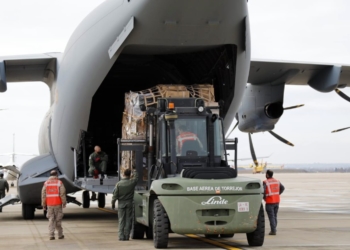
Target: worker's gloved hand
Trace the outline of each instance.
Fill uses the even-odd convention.
[[[47,211],[47,206],[44,206],[43,209],[45,211]]]
[[[115,204],[112,204],[112,208],[114,211],[115,207]]]
[[[61,208],[66,208],[66,204],[65,204],[61,206],[63,207]]]

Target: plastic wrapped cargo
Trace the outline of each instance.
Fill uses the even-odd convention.
[[[141,111],[139,106],[141,95],[144,99],[144,103],[146,107],[156,105],[159,98],[167,98],[171,97],[176,98],[186,98],[190,97],[197,98],[202,98],[205,102],[205,106],[216,106],[214,89],[212,85],[208,84],[182,85],[169,85],[164,84],[160,85],[157,85],[151,88],[135,92],[131,91],[125,94],[125,108],[123,113],[122,128],[122,139],[132,139],[139,140],[146,139],[146,135],[147,131],[145,118],[146,116],[145,112]],[[122,153],[121,160],[122,172],[126,169],[132,167],[133,161],[133,152],[123,151]],[[217,112],[214,109],[213,112]]]

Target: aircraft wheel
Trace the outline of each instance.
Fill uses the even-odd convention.
[[[167,248],[168,243],[169,229],[169,220],[166,212],[164,208],[158,199],[154,199],[154,203],[153,230],[153,235],[154,247],[157,248]]]
[[[205,234],[205,237],[208,238],[217,238],[220,236],[217,234]]]
[[[144,238],[145,230],[145,226],[139,223],[137,223],[132,225],[131,236],[132,239],[142,239]]]
[[[22,204],[22,215],[23,219],[27,220],[31,220],[34,219],[35,213],[35,206],[28,204]]]
[[[100,208],[104,208],[105,206],[106,201],[106,197],[104,193],[98,193],[98,207]]]
[[[153,228],[151,225],[148,227],[147,226],[145,230],[146,234],[146,238],[149,239],[153,239]]]
[[[231,238],[235,235],[233,234],[220,234],[220,237],[223,238]]]
[[[257,221],[257,227],[255,231],[251,233],[247,233],[246,235],[249,246],[262,246],[264,242],[265,230],[265,221],[263,207],[261,204]]]
[[[90,200],[89,191],[83,191],[82,196],[83,209],[84,208],[89,208],[90,206]]]

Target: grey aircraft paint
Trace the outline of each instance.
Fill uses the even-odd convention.
[[[60,177],[66,185],[69,193],[79,189],[74,185],[74,164],[72,148],[77,146],[81,129],[98,135],[107,130],[112,133],[100,137],[101,144],[120,135],[124,93],[130,90],[141,90],[160,83],[177,84],[210,83],[214,85],[217,101],[223,100],[224,124],[227,131],[236,114],[239,105],[248,102],[242,99],[247,82],[262,87],[275,84],[310,84],[317,90],[326,92],[340,86],[347,86],[350,81],[349,67],[344,67],[340,70],[328,70],[334,65],[324,65],[271,62],[250,62],[250,36],[247,0],[107,0],[86,17],[72,35],[63,54],[51,53],[38,55],[7,57],[0,57],[0,91],[6,91],[6,82],[21,81],[44,81],[51,89],[51,107],[46,116],[41,127],[39,140],[40,156],[29,161],[23,165],[19,183],[19,194],[23,204],[40,204],[40,192],[37,192],[51,169],[58,167],[61,173]],[[117,38],[122,39],[124,27],[133,19],[133,28],[110,58],[109,52],[112,45],[118,43]],[[247,127],[245,131],[254,131]],[[320,77],[327,80],[318,81]],[[252,122],[251,126],[258,126]]]
[[[45,177],[39,177],[57,166],[62,174],[61,178],[67,186],[68,192],[76,191],[73,181],[74,177],[74,162],[71,147],[77,146],[80,130],[88,130],[93,98],[100,86],[109,74],[113,74],[113,66],[121,55],[134,56],[136,64],[138,60],[137,56],[156,56],[171,61],[167,56],[171,55],[200,52],[230,45],[235,46],[235,52],[227,60],[232,62],[226,65],[228,70],[234,73],[231,80],[234,84],[232,90],[235,97],[231,100],[225,100],[227,105],[225,126],[228,128],[240,103],[248,75],[250,60],[250,37],[247,4],[245,0],[236,1],[226,0],[213,1],[209,0],[167,0],[161,1],[147,0],[141,1],[111,0],[103,3],[84,19],[72,35],[64,53],[60,55],[31,56],[33,61],[38,57],[34,64],[42,66],[42,73],[31,65],[27,65],[27,71],[15,75],[16,65],[28,63],[21,61],[19,57],[9,58],[0,58],[0,63],[6,67],[6,74],[1,70],[2,90],[6,89],[6,81],[18,81],[41,80],[47,83],[51,90],[51,107],[44,120],[41,128],[39,141],[40,157],[35,158],[23,165],[19,183],[19,193],[23,203],[34,204],[39,204],[39,197],[36,192],[28,193],[24,191],[30,186],[32,190],[41,187]],[[109,49],[132,17],[134,21],[134,27],[130,34],[111,59],[108,53]],[[144,86],[140,77],[140,84],[133,89],[127,86],[122,87],[123,91],[115,91],[115,100],[124,99],[124,92],[131,90],[139,90],[150,87],[150,83]],[[115,81],[115,85],[128,85],[127,81],[121,82]],[[163,83],[179,83],[169,80]],[[214,58],[213,67],[219,58]],[[121,125],[115,129],[121,129]]]

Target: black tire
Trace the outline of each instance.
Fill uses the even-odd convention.
[[[105,206],[106,201],[106,197],[104,193],[98,193],[98,207],[100,208],[104,208]]]
[[[44,217],[46,218],[47,216],[47,210],[43,210]]]
[[[31,220],[34,219],[35,213],[35,206],[27,204],[22,204],[22,215],[23,219],[27,220]]]
[[[149,239],[153,239],[153,228],[150,224],[148,228],[147,226],[145,230],[146,234],[146,238]]]
[[[217,238],[220,236],[217,234],[205,234],[205,237],[208,238]]]
[[[166,212],[164,208],[158,199],[154,199],[154,205],[153,212],[154,210],[153,221],[153,235],[154,247],[157,248],[167,248],[168,243],[169,231],[169,220]]]
[[[262,246],[264,242],[265,230],[265,222],[263,206],[261,205],[258,216],[257,221],[257,227],[255,231],[251,233],[247,233],[246,235],[249,246]]]
[[[90,200],[89,191],[83,191],[82,196],[82,200],[83,208],[89,208],[90,206]]]
[[[133,224],[131,232],[131,238],[134,239],[144,239],[145,231],[145,226],[139,223],[135,223],[137,224]]]
[[[231,238],[235,235],[233,234],[220,234],[220,237],[223,238]]]

